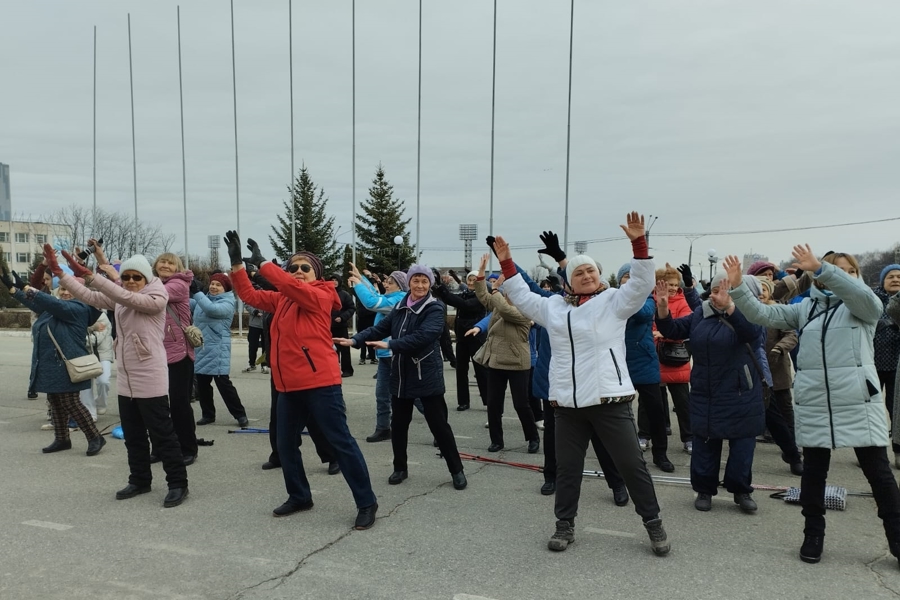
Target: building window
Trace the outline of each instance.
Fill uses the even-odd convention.
[[[29,264],[31,261],[29,253],[22,252],[18,252],[16,255],[16,263],[22,263]]]
[[[43,234],[36,234],[35,237],[35,243],[41,245],[47,243],[47,236]]]
[[[8,265],[11,261],[11,253],[7,252],[3,254],[5,254],[5,259]]]
[[[8,243],[9,241],[9,232],[0,232],[0,243]]]
[[[28,243],[29,239],[29,234],[27,233],[16,233],[15,235],[15,239],[16,243]]]

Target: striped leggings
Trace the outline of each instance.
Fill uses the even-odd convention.
[[[57,440],[64,441],[69,439],[68,421],[71,416],[89,441],[100,435],[87,408],[80,402],[80,393],[76,391],[63,393],[48,393],[47,396],[50,406],[51,419],[54,427],[54,435]]]

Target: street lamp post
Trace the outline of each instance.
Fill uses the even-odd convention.
[[[714,267],[718,261],[718,257],[716,255],[716,250],[711,248],[707,252],[709,263],[709,281],[712,281]]]
[[[402,246],[404,239],[401,235],[395,236],[393,241],[397,245],[398,257],[398,270],[402,270],[401,255]]]

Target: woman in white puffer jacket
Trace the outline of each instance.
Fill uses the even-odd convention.
[[[112,337],[112,327],[105,311],[101,311],[100,316],[96,322],[88,328],[87,345],[92,352],[96,353],[103,369],[103,373],[94,380],[94,390],[86,390],[87,393],[93,393],[93,401],[97,414],[101,415],[107,413],[107,400],[110,388],[111,366],[114,359],[114,341]]]

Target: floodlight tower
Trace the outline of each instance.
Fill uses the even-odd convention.
[[[478,229],[477,224],[459,224],[459,239],[464,241],[464,265],[467,272],[472,270],[472,242],[476,239],[478,234],[477,229]]]
[[[218,250],[220,246],[220,237],[217,235],[208,235],[208,247],[210,251],[210,261],[213,268],[218,268],[220,265],[219,261]]]

